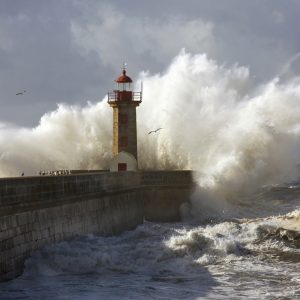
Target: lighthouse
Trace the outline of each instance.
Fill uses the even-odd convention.
[[[129,170],[134,160],[136,165],[138,160],[137,149],[137,132],[136,111],[136,107],[138,107],[142,101],[142,89],[138,92],[133,92],[132,87],[133,81],[127,74],[125,66],[123,67],[122,74],[115,80],[116,84],[116,89],[113,91],[108,93],[108,103],[113,109],[113,148],[112,150],[115,162],[118,171],[124,171]]]

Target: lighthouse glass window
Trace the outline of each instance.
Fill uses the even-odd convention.
[[[118,83],[118,90],[127,91],[131,91],[131,84],[129,83]]]

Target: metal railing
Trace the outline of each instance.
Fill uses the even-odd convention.
[[[142,102],[142,92],[138,92],[120,91],[114,91],[112,92],[108,92],[108,102],[126,101],[140,102]]]

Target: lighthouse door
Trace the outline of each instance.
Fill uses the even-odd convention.
[[[118,163],[118,171],[127,171],[127,164],[125,163]]]

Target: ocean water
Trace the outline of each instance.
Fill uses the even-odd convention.
[[[300,218],[300,185],[296,183],[290,185],[265,187],[256,193],[235,203],[235,209],[232,215],[221,212],[205,218],[190,220],[180,223],[155,223],[147,222],[133,230],[114,237],[102,237],[91,235],[79,237],[74,240],[51,245],[33,253],[31,257],[26,261],[24,274],[15,280],[0,284],[0,299],[26,299],[30,300],[39,299],[300,299],[300,246],[298,242],[289,241],[271,234],[283,218],[294,219]]]

